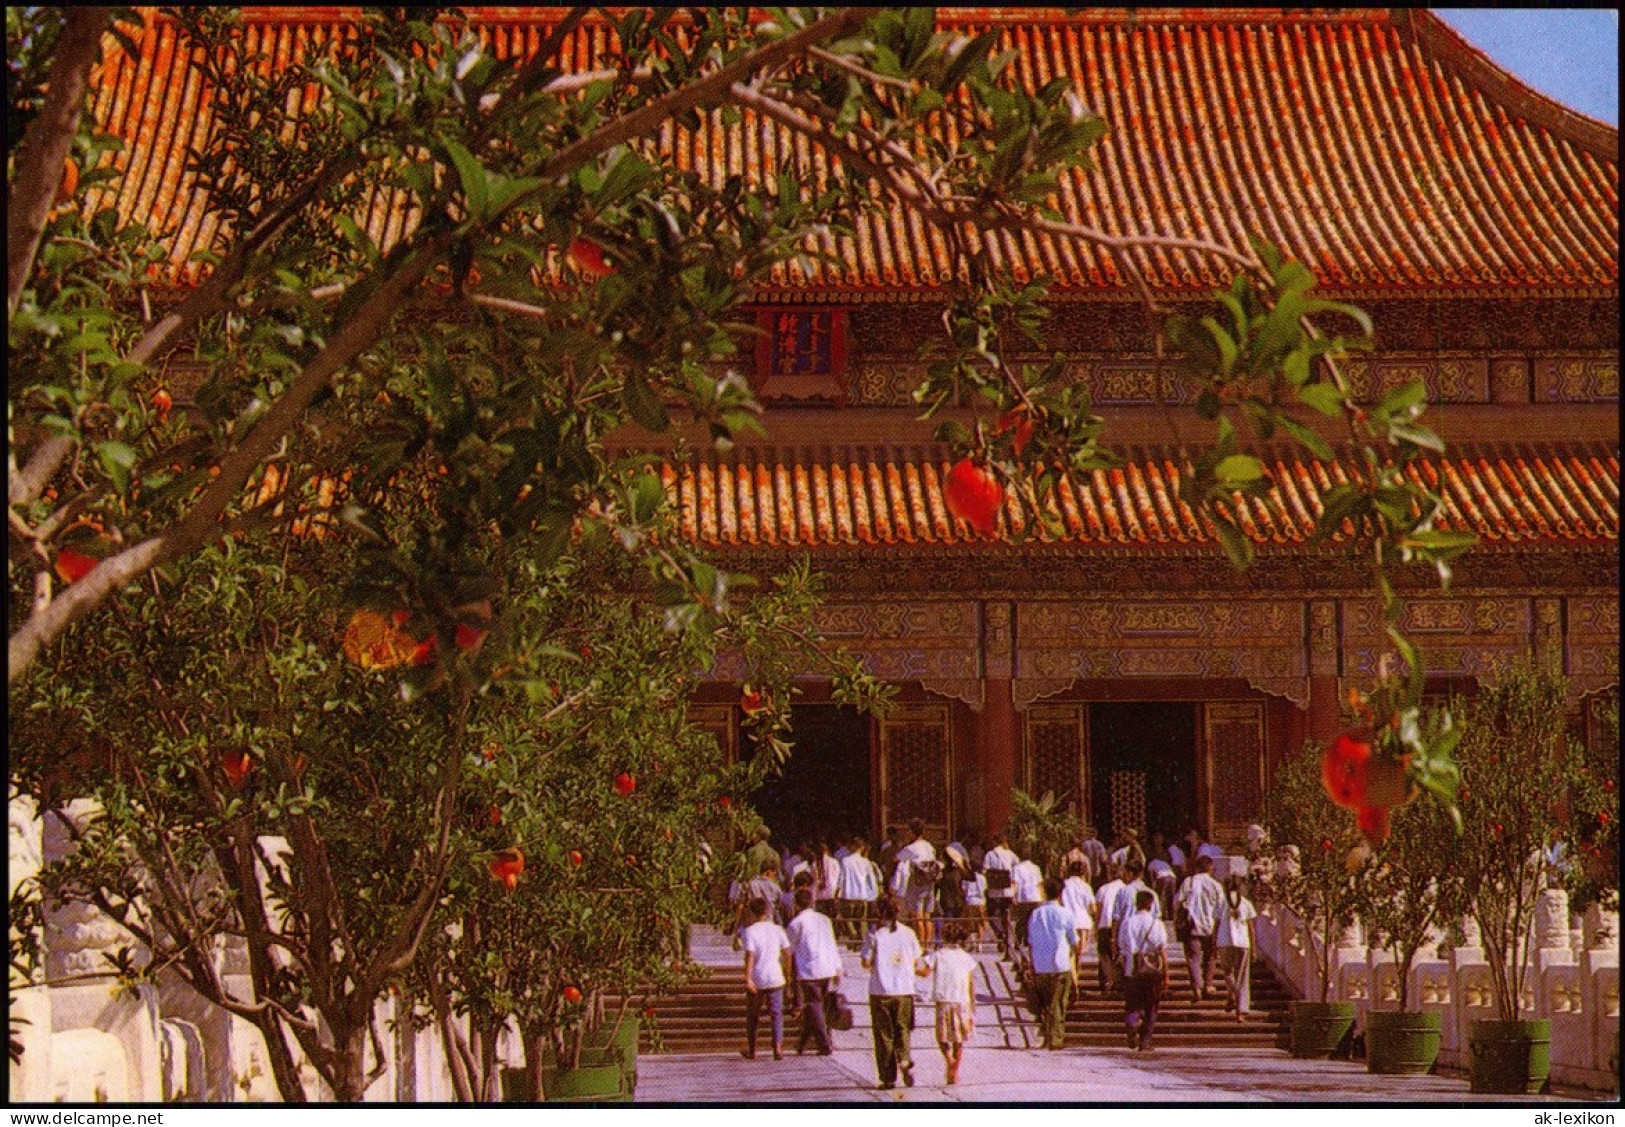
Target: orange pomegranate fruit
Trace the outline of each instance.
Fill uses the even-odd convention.
[[[229,782],[234,786],[240,786],[253,768],[253,758],[247,751],[239,749],[223,751],[220,755],[221,767]]]
[[[570,244],[569,257],[581,272],[595,278],[600,278],[615,272],[615,267],[607,259],[604,248],[598,243],[585,237],[578,237]]]
[[[573,985],[566,986],[562,992],[562,996],[565,1001],[572,1004],[580,1002],[582,998],[580,990]]]
[[[1387,840],[1390,830],[1391,808],[1384,806],[1360,806],[1357,812],[1357,823],[1361,833],[1373,846],[1380,846]]]
[[[944,497],[948,508],[953,515],[967,522],[982,536],[996,536],[997,516],[1003,501],[1004,489],[988,469],[969,459],[962,459],[950,469],[944,491]]]
[[[56,205],[65,204],[72,199],[77,190],[80,179],[80,171],[76,162],[72,158],[65,159],[63,175],[55,200]]]
[[[64,548],[58,552],[55,563],[55,571],[65,583],[71,585],[88,575],[101,561],[70,548]]]
[[[995,433],[1001,434],[1013,431],[1013,447],[1018,456],[1022,454],[1033,433],[1035,425],[1030,411],[1023,405],[1002,413],[995,427]]]
[[[517,847],[498,852],[488,864],[492,876],[502,883],[509,892],[514,891],[525,864],[523,853]]]
[[[1372,756],[1370,737],[1362,733],[1344,733],[1337,738],[1322,756],[1321,769],[1323,785],[1332,801],[1346,808],[1357,808],[1365,802],[1367,768]]]
[[[613,783],[614,788],[621,797],[628,797],[636,790],[636,781],[634,776],[627,772],[622,772],[615,779]]]

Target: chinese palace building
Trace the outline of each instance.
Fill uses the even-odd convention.
[[[1155,367],[1145,313],[1127,276],[1104,252],[1035,236],[991,235],[994,257],[1018,279],[1048,278],[1053,296],[1045,343],[1091,391],[1123,466],[1061,489],[1062,535],[983,537],[948,514],[941,488],[951,460],[910,397],[954,277],[942,243],[920,220],[900,213],[867,220],[854,239],[827,245],[838,261],[784,274],[753,296],[762,336],[751,373],[770,432],[723,455],[667,459],[666,480],[686,534],[730,570],[769,574],[803,553],[827,580],[822,625],[901,691],[901,705],[883,722],[829,704],[828,689],[812,681],[796,714],[798,754],[758,803],[781,839],[815,827],[872,832],[920,816],[936,838],[1005,821],[1014,787],[1060,793],[1106,833],[1128,826],[1179,833],[1195,823],[1225,842],[1263,814],[1272,766],[1308,738],[1336,732],[1344,687],[1371,682],[1386,640],[1365,563],[1348,543],[1309,544],[1320,495],[1348,475],[1291,447],[1261,448],[1276,489],[1243,511],[1259,559],[1247,573],[1233,571],[1210,528],[1177,498],[1181,448],[1201,440],[1189,389]],[[997,30],[1029,85],[1064,77],[1111,126],[1090,171],[1063,180],[1058,202],[1067,218],[1117,234],[1188,235],[1243,249],[1257,232],[1315,270],[1326,296],[1359,304],[1374,316],[1378,348],[1346,365],[1369,395],[1421,378],[1447,450],[1415,471],[1447,498],[1447,525],[1480,535],[1444,595],[1431,572],[1411,576],[1404,629],[1425,648],[1431,692],[1466,689],[1500,662],[1530,652],[1560,657],[1581,715],[1618,681],[1618,131],[1548,100],[1498,67],[1422,10],[944,10],[942,26]],[[130,146],[119,208],[177,236],[173,262],[211,244],[217,225],[181,168],[203,113],[172,27],[152,17],[137,62],[112,53],[99,79],[99,117]],[[795,146],[749,118],[661,139],[683,168],[773,175]],[[1199,252],[1142,248],[1131,252],[1163,303],[1198,302],[1228,279]],[[250,10],[247,34],[281,60],[343,27],[342,9]],[[740,669],[723,666],[696,698],[692,714],[737,755]],[[534,50],[557,13],[498,8],[472,17],[499,54]],[[564,57],[586,69],[609,32],[590,22],[574,32]],[[401,229],[384,199],[365,217],[375,238]]]

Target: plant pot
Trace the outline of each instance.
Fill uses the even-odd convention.
[[[616,1102],[631,1102],[632,1092],[627,1074],[619,1060],[607,1064],[587,1065],[572,1069],[549,1069],[544,1071],[542,1082],[544,1103]]]
[[[1292,1001],[1290,1005],[1291,1021],[1291,1056],[1300,1059],[1324,1059],[1330,1057],[1350,1035],[1355,1017],[1355,1005],[1351,1002],[1325,1002]]]
[[[1367,1066],[1369,1072],[1381,1074],[1422,1075],[1431,1072],[1439,1052],[1441,1036],[1441,1014],[1437,1012],[1410,1013],[1387,1011],[1371,1011],[1367,1016]]]
[[[1469,1040],[1471,1049],[1470,1088],[1475,1093],[1538,1094],[1544,1090],[1550,1070],[1551,1028],[1549,1019],[1518,1021],[1476,1020],[1472,1023]]]

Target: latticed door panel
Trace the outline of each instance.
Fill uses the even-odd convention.
[[[934,704],[899,706],[881,724],[882,824],[904,824],[918,816],[926,825],[928,835],[939,842],[947,839],[952,830],[950,791],[951,765],[951,735],[949,706]]]
[[[1215,841],[1228,842],[1241,840],[1247,823],[1262,820],[1264,804],[1265,750],[1264,705],[1258,702],[1206,703],[1204,725],[1207,764],[1208,818],[1210,834]]]
[[[738,759],[737,730],[734,706],[718,704],[692,704],[688,706],[687,718],[689,725],[709,732],[716,740],[721,763],[732,763]]]
[[[1040,797],[1047,791],[1054,792],[1059,806],[1077,811],[1087,820],[1089,815],[1090,780],[1086,752],[1086,706],[1076,702],[1042,702],[1032,705],[1025,715],[1026,787],[1033,796]]]

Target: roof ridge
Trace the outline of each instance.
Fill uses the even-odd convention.
[[[1438,62],[1451,68],[1467,83],[1512,114],[1538,124],[1601,160],[1617,164],[1619,153],[1619,128],[1577,111],[1531,85],[1494,60],[1428,8],[1396,9],[1393,24],[1404,35],[1412,36]]]

